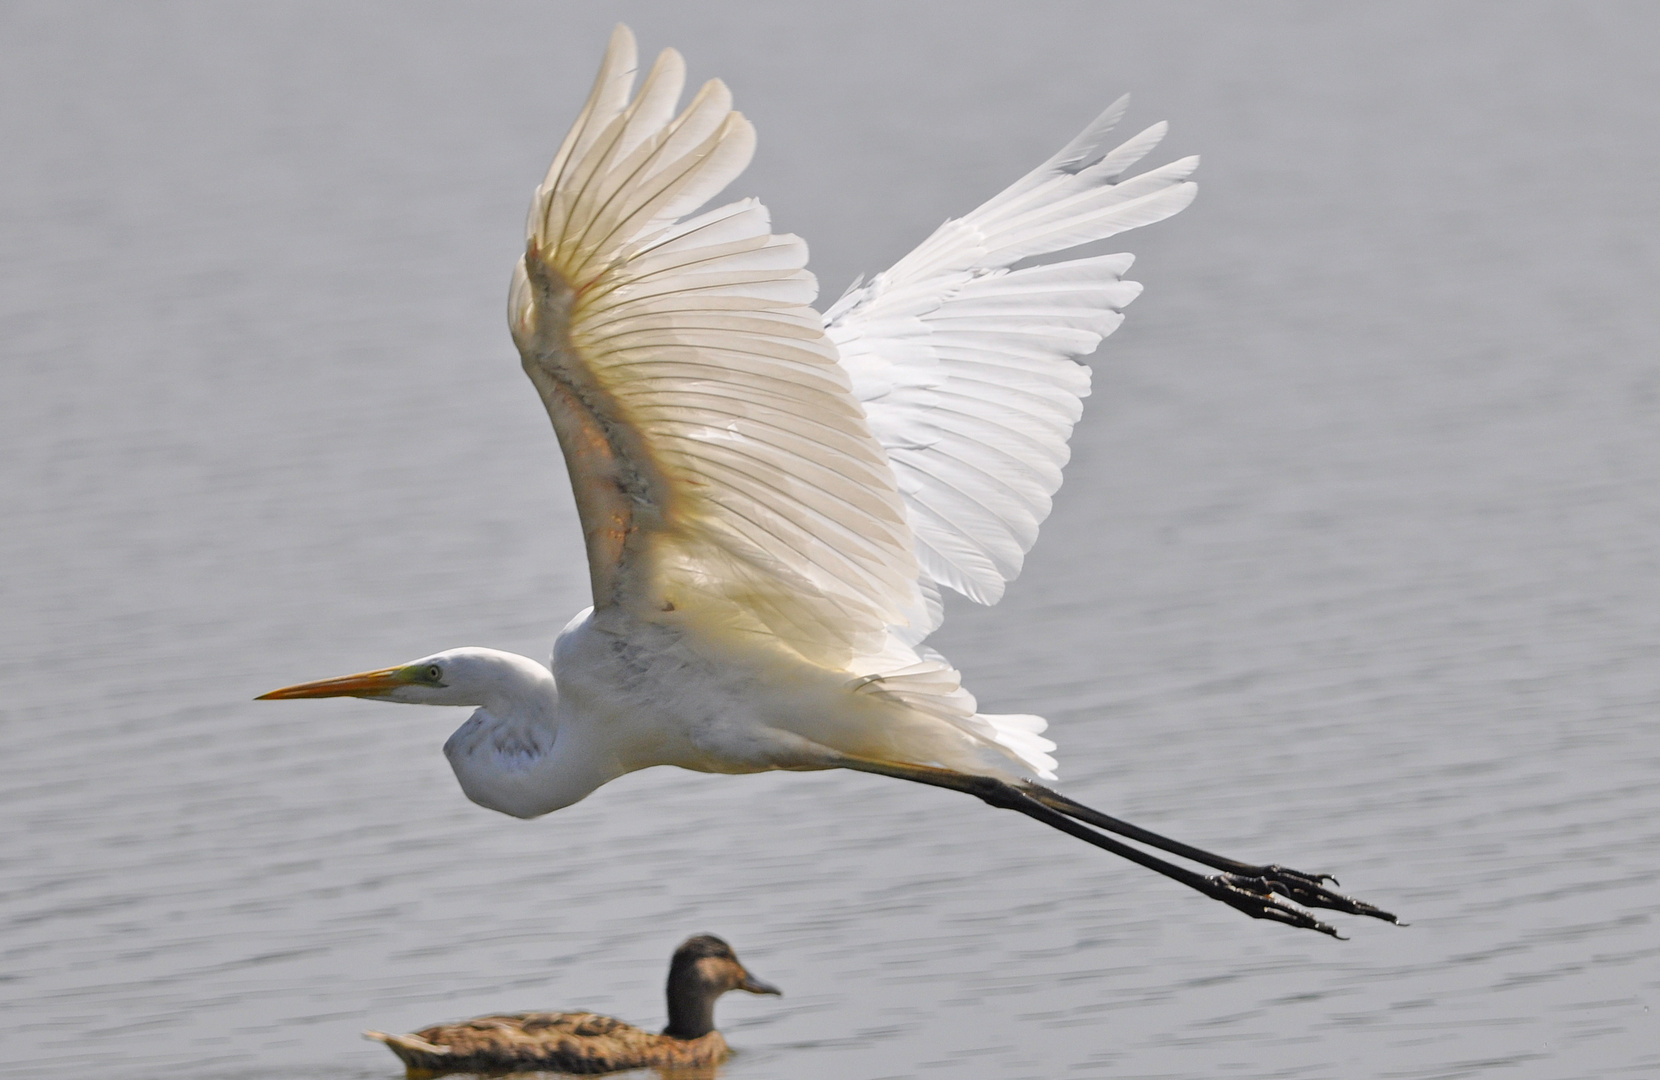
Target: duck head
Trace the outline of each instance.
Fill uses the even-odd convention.
[[[741,990],[755,994],[781,995],[782,991],[748,973],[726,941],[712,935],[700,934],[688,939],[678,947],[673,956],[667,983],[668,1024],[663,1033],[678,1039],[696,1039],[714,1030],[713,1010],[716,1000],[729,990]]]

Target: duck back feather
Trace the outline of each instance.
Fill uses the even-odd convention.
[[[650,1032],[615,1018],[587,1012],[529,1013],[482,1017],[458,1023],[432,1026],[411,1034],[365,1032],[366,1037],[385,1043],[404,1063],[411,1079],[454,1073],[495,1073],[548,1070],[577,1074],[594,1074],[644,1067],[700,1066],[718,1063],[728,1055],[727,1043],[717,1030],[689,1040]]]

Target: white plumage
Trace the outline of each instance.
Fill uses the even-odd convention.
[[[568,806],[615,776],[659,764],[715,772],[849,767],[969,791],[1125,855],[1124,846],[1078,823],[1121,833],[1120,823],[1021,778],[1052,778],[1055,762],[1042,717],[982,714],[950,663],[920,643],[939,624],[941,586],[992,604],[1018,572],[1057,491],[1090,373],[1077,362],[1118,325],[1141,286],[1122,280],[1129,254],[1012,266],[1170,217],[1192,201],[1194,157],[1125,177],[1165,133],[1161,123],[1111,150],[1105,140],[1126,106],[1122,98],[1052,158],[967,215],[947,222],[895,266],[851,290],[821,318],[802,240],[772,234],[766,209],[752,198],[697,212],[747,167],[756,137],[720,81],[709,81],[678,114],[685,67],[675,51],[663,51],[634,94],[635,41],[623,26],[613,36],[591,95],[531,201],[525,254],[513,273],[508,320],[526,371],[546,405],[570,472],[588,555],[594,604],[560,633],[550,666],[489,649],[454,649],[397,667],[283,689],[266,697],[361,696],[393,701],[478,707],[444,747],[465,792],[478,804],[523,817]],[[1263,886],[1255,891],[1193,874],[1132,848],[1129,857],[1260,916],[1325,928]],[[1134,830],[1135,838],[1204,861],[1204,853]],[[1318,904],[1328,894],[1305,875],[1296,898]]]
[[[1047,514],[1069,454],[1066,444],[1090,388],[1089,370],[1072,359],[1089,353],[1122,322],[1122,310],[1142,288],[1120,279],[1134,259],[1126,253],[1008,270],[1016,262],[1102,239],[1171,216],[1193,201],[1195,156],[1125,180],[1121,174],[1157,146],[1167,127],[1160,122],[1111,152],[1103,142],[1128,105],[1122,97],[1051,159],[963,218],[951,220],[889,270],[845,295],[826,315],[827,329],[900,483],[924,571],[932,580],[982,603],[995,603],[1018,572]]]

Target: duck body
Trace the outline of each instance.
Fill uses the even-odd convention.
[[[749,974],[723,939],[702,933],[682,943],[672,957],[666,991],[669,1023],[662,1033],[653,1033],[615,1018],[589,1012],[533,1012],[486,1016],[455,1023],[434,1025],[406,1035],[367,1031],[364,1036],[383,1043],[404,1062],[411,1080],[453,1073],[505,1073],[535,1071],[594,1074],[646,1067],[693,1067],[717,1064],[730,1053],[727,1043],[714,1026],[714,1002],[730,989],[778,996],[779,989]]]
[[[731,1051],[718,1030],[688,1039],[651,1032],[612,1017],[586,1012],[534,1012],[482,1017],[458,1023],[432,1026],[408,1035],[366,1032],[366,1036],[386,1044],[404,1063],[411,1078],[436,1076],[451,1073],[498,1073],[545,1070],[577,1074],[594,1074],[646,1067],[684,1067],[713,1065],[725,1059]]]

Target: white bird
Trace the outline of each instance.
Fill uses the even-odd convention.
[[[593,602],[558,634],[550,666],[482,647],[447,650],[397,667],[283,688],[263,698],[362,697],[386,701],[477,708],[443,747],[466,796],[482,806],[526,819],[571,805],[619,775],[661,764],[714,773],[848,768],[959,790],[1029,815],[1254,915],[1336,934],[1292,901],[1395,920],[1384,911],[1324,889],[1328,877],[1224,859],[1103,815],[1029,779],[1054,779],[1055,759],[1040,716],[982,714],[949,661],[920,643],[941,622],[941,586],[988,605],[1019,572],[1057,488],[1091,373],[1078,362],[1118,325],[1141,285],[1121,279],[1134,257],[1117,254],[1010,267],[1173,216],[1193,200],[1196,157],[1125,175],[1165,134],[1163,122],[1109,150],[1105,140],[1128,104],[1121,98],[1050,159],[966,216],[948,221],[893,267],[851,290],[820,317],[803,240],[770,232],[767,209],[751,198],[692,215],[748,166],[756,136],[720,80],[711,80],[676,114],[685,72],[679,53],[664,50],[634,95],[635,39],[617,27],[591,94],[531,202],[525,252],[512,277],[508,321],[526,371],[545,403],[569,470],[588,554]],[[1104,829],[1221,870],[1205,876],[1102,834]]]

